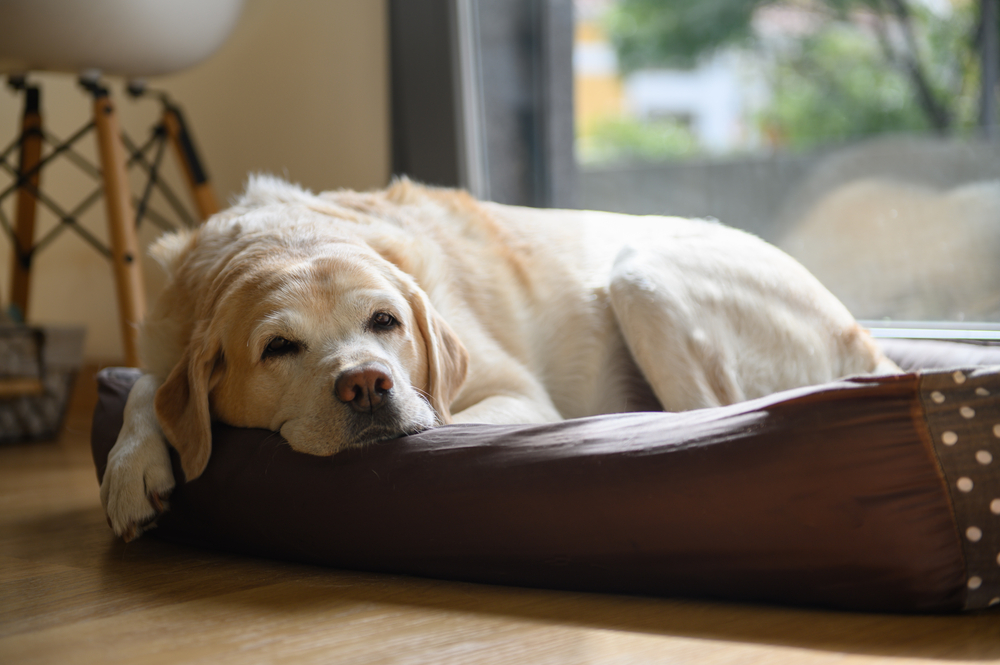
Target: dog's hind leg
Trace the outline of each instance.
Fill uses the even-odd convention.
[[[752,236],[720,226],[635,248],[626,246],[616,258],[608,287],[613,311],[631,354],[666,411],[675,411],[722,405],[874,370],[881,354],[841,303],[799,264],[779,250]]]
[[[744,396],[739,384],[731,370],[732,365],[724,350],[713,343],[694,311],[697,306],[677,283],[681,276],[675,275],[659,261],[652,261],[627,247],[617,259],[612,273],[609,292],[613,311],[630,352],[664,409],[668,411],[679,411],[716,406],[743,400]]]

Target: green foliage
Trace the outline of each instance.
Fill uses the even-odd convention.
[[[702,58],[725,48],[741,48],[759,55],[767,68],[773,96],[770,104],[757,119],[764,134],[780,145],[801,149],[827,142],[888,132],[963,132],[974,126],[978,107],[978,59],[974,37],[978,4],[973,0],[952,0],[953,14],[946,21],[914,0],[700,0],[619,0],[605,22],[624,71],[662,67],[690,67]],[[798,5],[824,18],[818,29],[777,47],[755,39],[752,22],[756,9],[773,4]],[[632,141],[643,132],[620,123],[605,127],[605,138]],[[609,143],[592,154],[613,153]],[[630,143],[627,154],[643,152]]]
[[[772,102],[760,118],[766,131],[778,143],[794,148],[807,148],[827,142],[886,132],[916,131],[923,132],[929,129],[927,119],[918,107],[912,104],[909,80],[898,71],[884,67],[879,47],[864,35],[846,29],[829,29],[801,42],[799,53],[789,59],[777,62],[772,71]]]
[[[722,46],[747,42],[752,36],[750,21],[757,5],[765,4],[763,0],[620,0],[606,18],[609,36],[617,51],[621,67],[626,71],[647,67],[686,67],[692,65],[701,54],[714,50]]]
[[[925,10],[917,12],[916,22],[925,42],[926,55],[924,59],[928,64],[928,75],[937,97],[945,101],[951,113],[954,128],[960,132],[971,129],[977,124],[979,109],[981,79],[980,59],[975,31],[978,23],[978,6],[974,1],[961,4],[956,3],[954,14],[947,20],[940,20]],[[996,27],[1000,33],[1000,22]]]
[[[677,120],[665,120],[646,122],[623,118],[609,118],[595,123],[577,142],[577,158],[580,163],[587,164],[632,161],[653,161],[683,157],[695,154],[698,150],[697,140],[688,127]]]
[[[913,80],[904,67],[893,66],[888,62],[885,47],[871,32],[859,30],[847,20],[831,20],[819,31],[802,39],[793,52],[776,59],[771,71],[772,101],[760,119],[768,135],[791,148],[809,148],[825,143],[890,132],[928,133],[934,129],[926,109],[917,100]],[[951,20],[944,21],[919,8],[913,14],[914,25],[929,64],[924,78],[936,100],[947,100],[945,107],[953,129],[962,130],[973,127],[975,119],[975,78],[978,71],[968,43],[972,21],[971,12],[956,11]],[[964,93],[948,92],[964,88]]]

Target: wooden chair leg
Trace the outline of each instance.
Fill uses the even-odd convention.
[[[32,173],[21,184],[17,196],[11,283],[11,301],[22,321],[27,321],[30,295],[30,273],[37,204],[36,194],[40,183],[40,169],[37,168],[41,158],[42,146],[42,119],[40,109],[40,90],[35,86],[27,86],[25,90],[25,102],[22,120],[18,176],[19,181],[26,173]]]
[[[119,124],[113,104],[106,90],[97,87],[94,92],[94,115],[104,188],[104,198],[109,224],[109,236],[118,298],[119,310],[126,364],[139,367],[139,352],[138,348],[139,326],[145,314],[145,299],[134,213],[126,168],[126,155],[120,136]]]
[[[181,163],[196,206],[203,222],[212,215],[219,211],[219,206],[205,170],[202,164],[180,109],[169,103],[164,108],[163,123],[174,147],[177,157]]]

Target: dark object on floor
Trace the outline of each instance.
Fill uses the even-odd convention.
[[[54,439],[60,431],[83,354],[84,330],[80,328],[33,327],[0,323],[0,443]]]

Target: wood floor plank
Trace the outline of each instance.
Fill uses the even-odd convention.
[[[594,627],[539,616],[546,605],[558,605],[567,599],[560,594],[538,594],[526,604],[539,606],[521,614],[476,612],[444,603],[412,604],[389,599],[399,595],[392,585],[364,587],[374,597],[363,600],[355,594],[337,594],[324,584],[290,581],[236,593],[207,597],[134,612],[123,622],[113,617],[69,624],[37,632],[19,640],[0,639],[0,652],[16,656],[16,662],[54,662],[48,659],[72,652],[75,662],[220,662],[455,663],[708,662],[866,663],[887,660],[879,655],[754,640],[747,641]],[[926,662],[931,658],[949,658],[948,654],[928,652],[917,656],[912,649],[888,659],[892,664]],[[783,628],[792,635],[804,628],[792,619]],[[961,630],[951,637],[956,641],[970,634]],[[971,654],[954,653],[949,656],[961,660]],[[584,598],[584,604],[602,600]]]
[[[24,579],[47,576],[56,573],[74,570],[64,566],[48,564],[6,556],[0,556],[0,579],[5,585]],[[5,607],[0,602],[0,608]],[[4,590],[0,588],[0,595]]]

